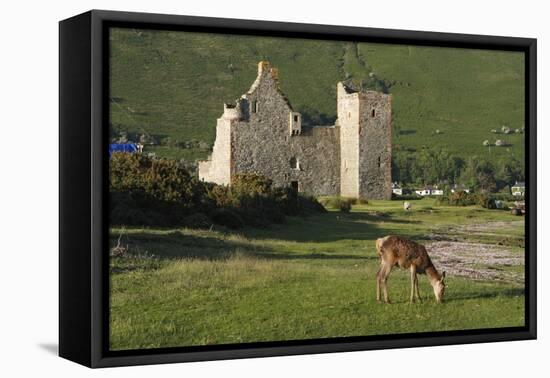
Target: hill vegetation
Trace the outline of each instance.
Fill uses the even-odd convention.
[[[112,29],[111,34],[111,136],[116,139],[125,131],[133,140],[143,135],[158,145],[145,148],[161,156],[192,161],[208,156],[214,141],[216,120],[223,111],[223,102],[232,102],[248,89],[255,79],[258,60],[268,60],[279,69],[281,88],[287,95],[296,110],[302,112],[304,120],[312,124],[331,124],[336,119],[336,82],[347,81],[363,87],[393,94],[393,126],[394,162],[399,168],[423,151],[436,149],[465,162],[474,157],[492,164],[497,171],[510,162],[524,161],[524,62],[522,54],[511,52],[328,41],[126,29]]]

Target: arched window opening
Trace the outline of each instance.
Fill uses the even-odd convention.
[[[372,109],[371,113],[371,117],[373,117],[374,118],[376,113],[375,110],[376,109]]]

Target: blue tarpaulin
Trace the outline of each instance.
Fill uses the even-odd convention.
[[[112,153],[116,152],[135,153],[139,152],[138,145],[134,143],[128,143],[126,144],[110,144],[109,147],[109,157],[111,157]]]

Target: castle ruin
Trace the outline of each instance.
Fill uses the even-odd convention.
[[[337,85],[337,119],[334,126],[302,126],[302,115],[294,111],[289,101],[278,87],[278,71],[267,62],[259,62],[258,75],[250,89],[233,104],[224,104],[224,114],[217,120],[216,137],[212,154],[208,161],[199,161],[199,178],[204,181],[230,185],[233,176],[240,173],[255,173],[270,178],[275,186],[290,186],[301,192],[317,195],[333,195],[369,199],[391,199],[391,96],[380,92],[352,90],[340,81]]]

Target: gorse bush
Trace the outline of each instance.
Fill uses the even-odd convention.
[[[324,207],[313,197],[299,194],[290,188],[273,188],[271,180],[255,174],[243,174],[234,176],[231,187],[203,182],[192,176],[184,165],[172,160],[152,158],[137,154],[114,153],[111,159],[109,179],[110,197],[110,211],[111,223],[118,225],[159,226],[163,227],[176,226],[203,228],[218,224],[234,229],[248,225],[258,227],[265,227],[272,223],[284,223],[287,215],[305,215],[311,213],[325,211]]]
[[[468,193],[464,191],[456,191],[453,193],[448,193],[438,198],[437,202],[438,204],[456,206],[469,206],[477,204],[477,199],[476,195]]]
[[[341,212],[350,212],[352,207],[352,203],[351,200],[347,199],[346,199],[339,201],[339,205],[338,208],[339,208]]]
[[[131,193],[142,193],[161,201],[173,202],[193,208],[200,204],[205,196],[206,188],[196,177],[192,176],[184,166],[173,160],[165,159],[153,159],[140,154],[114,153],[110,161],[109,184],[110,192]]]
[[[238,229],[244,227],[244,221],[236,211],[226,208],[222,208],[216,209],[211,213],[211,218],[214,223],[225,226],[232,229]]]
[[[255,174],[237,174],[234,178],[230,187],[210,184],[207,193],[208,198],[218,207],[230,209],[242,219],[244,224],[261,227],[265,227],[271,223],[285,223],[285,215],[302,215],[325,211],[324,207],[313,197],[296,193],[292,188],[273,188],[271,180]]]
[[[338,197],[326,197],[321,200],[321,204],[324,206],[333,208],[339,210],[343,212],[350,212],[352,205],[361,204],[367,204],[368,201],[360,199],[354,198],[350,198],[342,197],[336,196]]]
[[[478,205],[485,208],[490,209],[497,209],[495,198],[491,195],[484,193],[476,193],[478,194],[463,192],[465,191],[455,191],[457,192],[447,194],[438,198],[437,202],[438,204],[456,206],[465,206]]]

